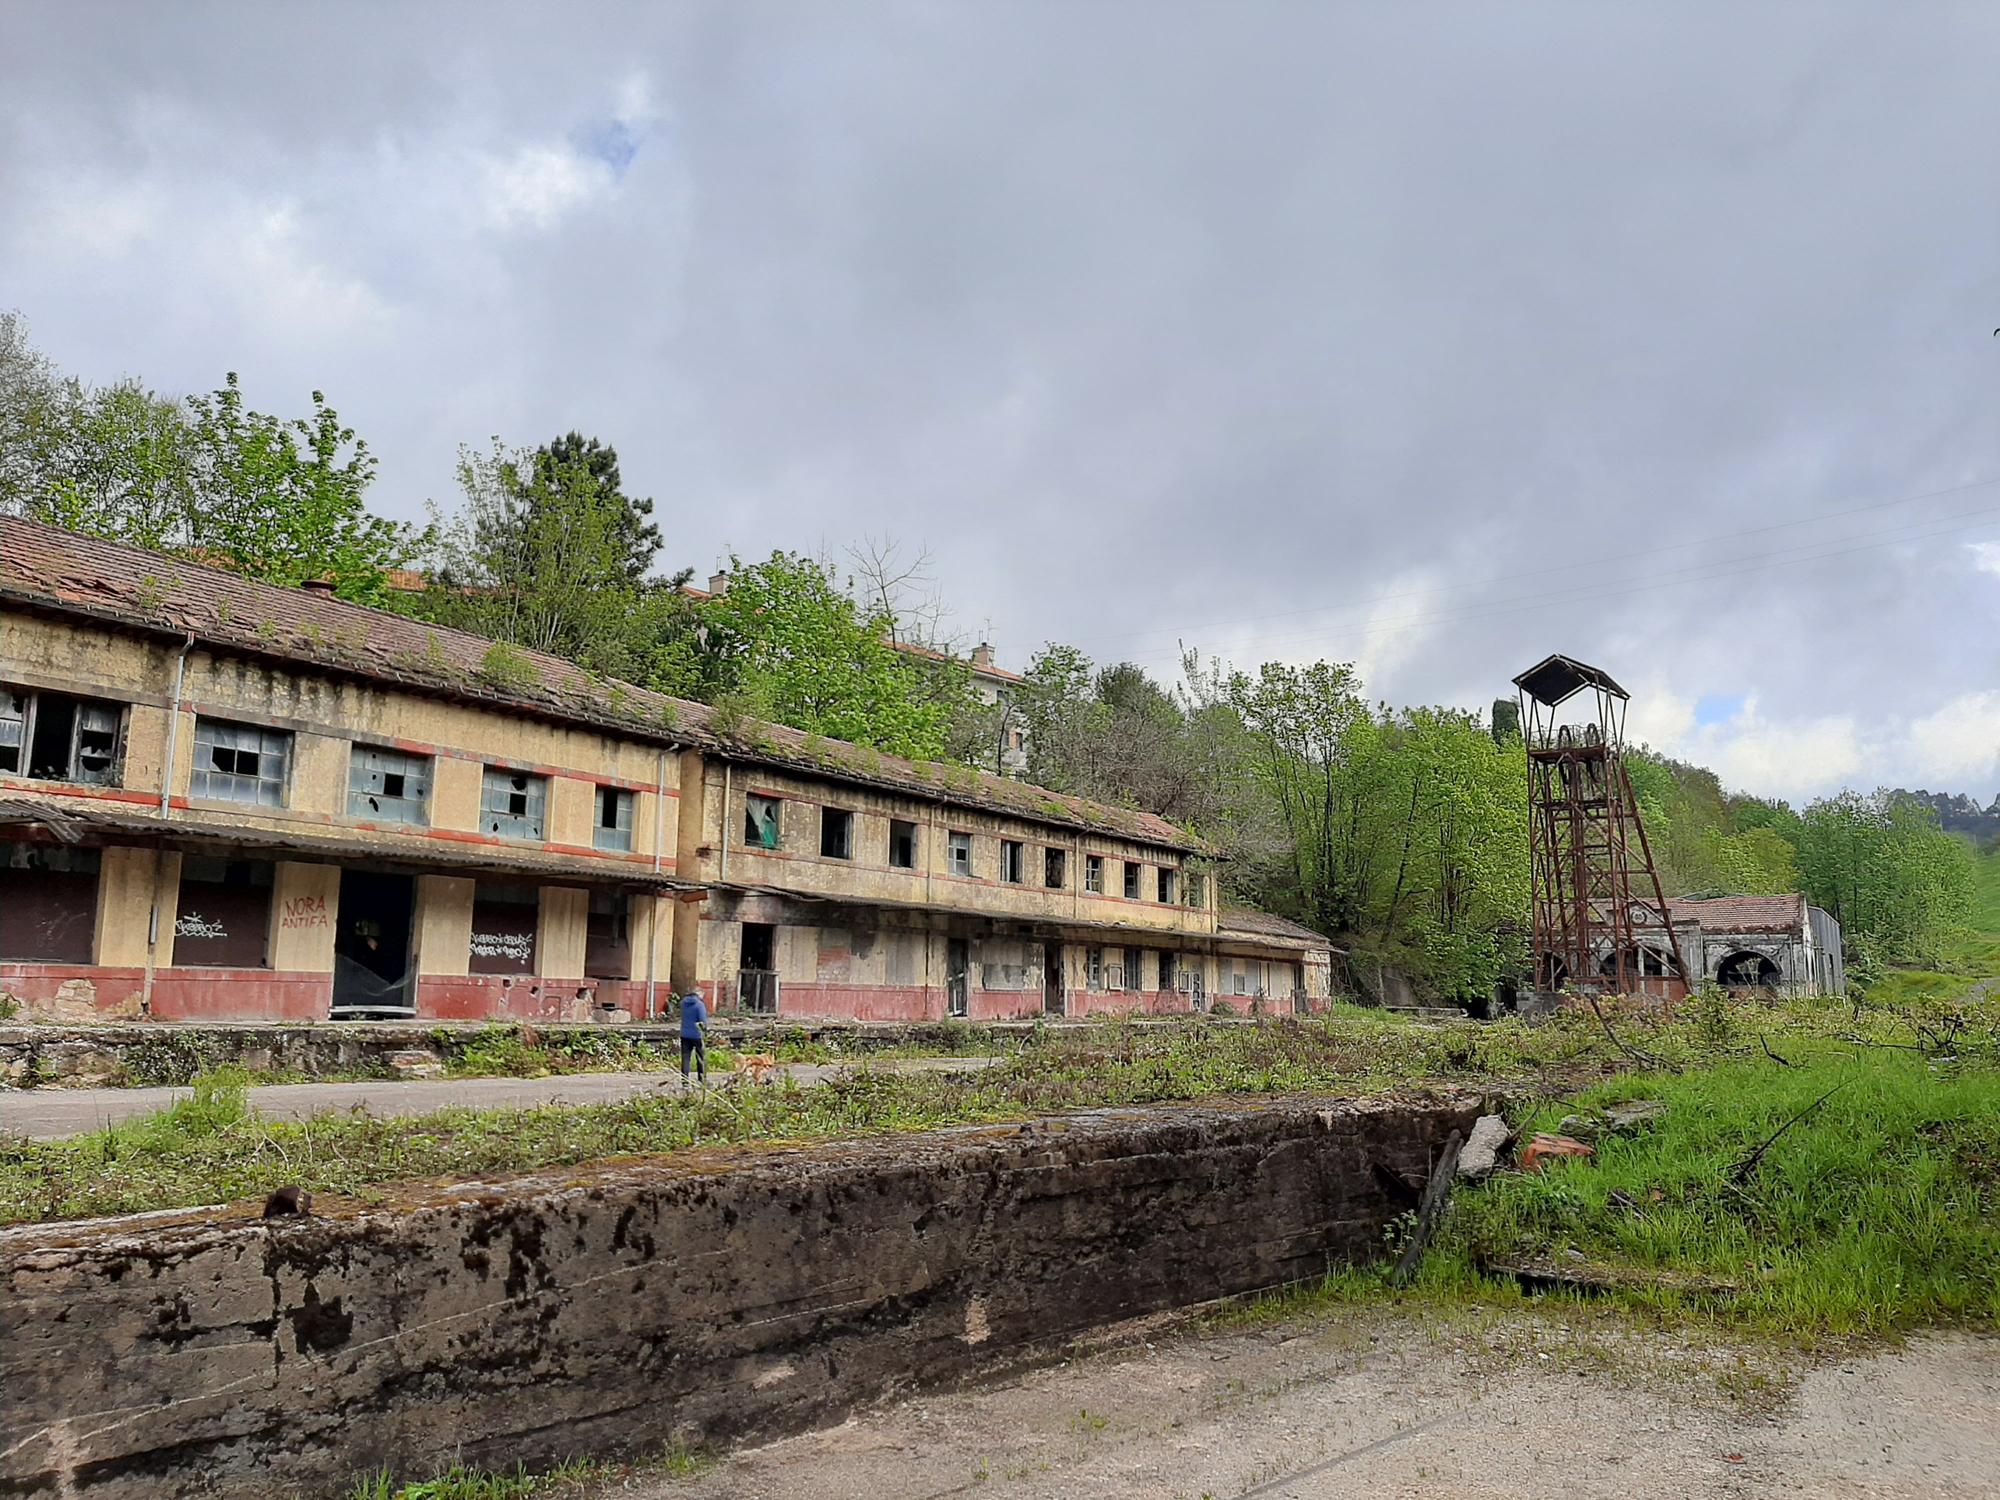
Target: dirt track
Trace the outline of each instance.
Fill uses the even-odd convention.
[[[948,1496],[1329,1500],[1333,1497],[1744,1497],[1786,1493],[1824,1497],[1993,1497],[2000,1494],[2000,1339],[1948,1335],[1796,1369],[1766,1350],[1700,1347],[1608,1327],[1585,1333],[1535,1315],[1488,1323],[1365,1312],[1247,1331],[1182,1333],[978,1389],[908,1401],[828,1430],[738,1454],[695,1484],[632,1481],[622,1494],[744,1500],[925,1500]]]

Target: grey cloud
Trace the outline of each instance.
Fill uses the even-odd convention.
[[[321,384],[382,452],[381,504],[405,515],[448,493],[455,444],[583,427],[618,443],[629,477],[664,502],[673,561],[704,568],[726,547],[832,544],[885,530],[935,548],[963,629],[991,628],[1015,665],[1049,637],[1168,669],[1178,641],[1380,662],[1379,694],[1482,705],[1518,666],[1561,647],[1678,696],[1751,694],[1764,727],[1851,721],[1873,739],[1864,779],[1917,780],[1927,769],[1902,725],[1995,684],[1996,579],[1967,565],[1960,541],[2000,535],[2000,515],[1939,520],[1955,534],[1890,547],[1868,532],[2000,503],[2000,487],[1744,539],[1724,534],[2000,474],[1996,16],[1989,8],[1099,4],[600,7],[16,7],[0,49],[0,303],[19,304],[65,366],[198,389],[239,367],[257,400],[296,403]],[[76,255],[36,235],[70,192],[69,212],[137,193],[157,217],[118,254]],[[509,168],[541,152],[605,173],[582,189],[523,174],[561,204],[543,223],[483,211]],[[651,103],[621,172],[605,170],[602,147],[635,80]],[[1520,609],[1535,585],[1599,590],[1580,604]],[[1867,547],[1814,562],[1795,550],[1819,534]],[[1667,574],[1755,561],[1767,547],[1796,549],[1734,577]],[[1772,791],[1815,790],[1810,772],[1791,781],[1746,758]]]

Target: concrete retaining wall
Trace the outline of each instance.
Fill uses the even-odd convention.
[[[1475,1117],[1475,1101],[1339,1101],[1292,1099],[1084,1115],[850,1143],[720,1152],[422,1189],[380,1208],[321,1205],[325,1218],[264,1223],[253,1207],[0,1230],[0,1494],[102,1497],[336,1495],[357,1471],[431,1472],[458,1458],[495,1465],[647,1451],[674,1438],[708,1444],[799,1428],[904,1387],[953,1379],[1099,1324],[1318,1275],[1331,1262],[1375,1256],[1392,1213],[1370,1163],[1421,1179],[1442,1136]]]

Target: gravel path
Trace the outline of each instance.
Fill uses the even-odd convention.
[[[938,1500],[958,1494],[1021,1500],[1225,1500],[1555,1497],[1612,1500],[1803,1495],[1839,1500],[2000,1496],[2000,1340],[1959,1335],[1930,1338],[1793,1371],[1763,1348],[1691,1348],[1659,1335],[1576,1333],[1532,1314],[1483,1327],[1361,1312],[1251,1332],[1166,1335],[1147,1345],[948,1395],[913,1399],[820,1432],[734,1455],[698,1482],[628,1481],[616,1494],[716,1500],[814,1500],[861,1494],[873,1500]]]
[[[610,1102],[658,1088],[680,1089],[678,1073],[621,1072],[576,1074],[536,1079],[486,1078],[270,1085],[249,1089],[250,1105],[268,1118],[295,1120],[358,1109],[380,1117],[416,1115],[456,1106],[487,1109],[558,1103],[579,1104]],[[103,1089],[0,1091],[0,1138],[56,1139],[90,1132],[114,1122],[155,1112],[192,1093],[186,1088],[107,1088]],[[996,1061],[991,1057],[882,1059],[865,1064],[789,1064],[778,1070],[802,1084],[814,1085],[847,1068],[867,1066],[898,1071],[975,1071]]]

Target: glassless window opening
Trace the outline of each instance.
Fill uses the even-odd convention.
[[[1127,861],[1124,867],[1124,880],[1123,893],[1126,899],[1138,899],[1140,894],[1140,874],[1142,866],[1135,862]]]
[[[1105,982],[1103,948],[1091,947],[1086,950],[1086,987],[1091,990],[1103,990]]]
[[[912,869],[916,867],[916,847],[917,831],[915,823],[893,819],[890,824],[888,862],[892,868]]]
[[[57,693],[0,686],[0,774],[92,785],[111,785],[117,780],[123,710],[118,704]]]
[[[853,815],[848,811],[822,806],[820,817],[820,853],[824,858],[850,859]]]
[[[1161,867],[1158,871],[1157,885],[1159,902],[1171,905],[1175,899],[1175,872],[1171,868]]]
[[[1024,848],[1020,841],[1002,840],[1000,846],[1000,880],[1005,883],[1023,883]]]
[[[228,801],[265,806],[284,806],[293,734],[254,725],[197,717],[190,795],[196,798]]]
[[[1064,850],[1052,847],[1045,850],[1044,873],[1045,885],[1052,889],[1060,889],[1064,887],[1066,874],[1066,855]]]

